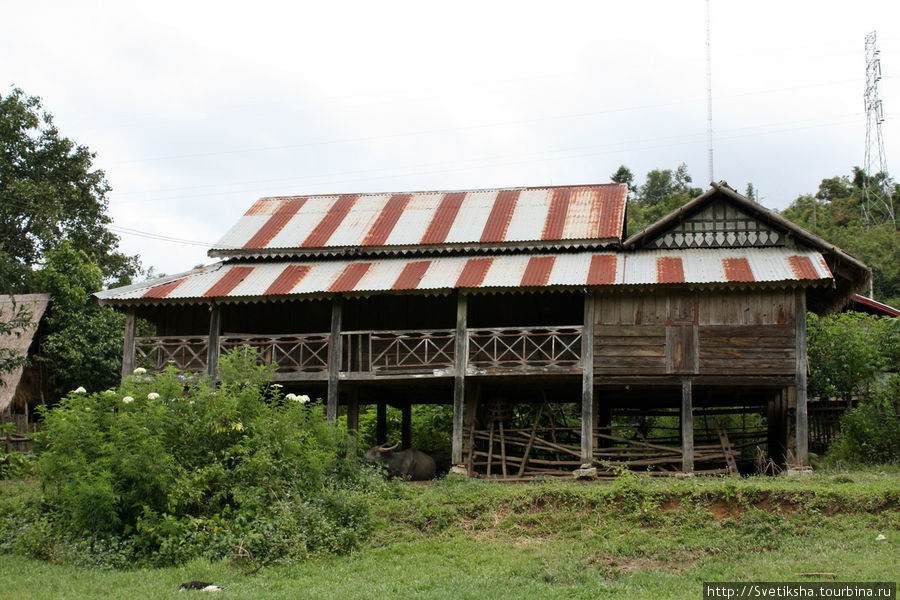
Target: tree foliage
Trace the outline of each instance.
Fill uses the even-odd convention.
[[[29,291],[30,273],[50,252],[65,240],[100,267],[103,279],[109,282],[126,283],[138,272],[137,258],[127,256],[117,250],[118,238],[105,227],[112,221],[107,213],[109,185],[102,170],[93,169],[94,154],[87,148],[61,135],[54,124],[52,116],[43,109],[40,98],[28,95],[15,87],[7,96],[0,95],[0,290],[11,293]]]
[[[633,234],[645,228],[702,193],[702,189],[691,186],[692,180],[686,164],[682,163],[674,170],[668,169],[648,171],[644,184],[639,186],[629,198],[627,209],[627,234]],[[615,182],[633,184],[633,176],[630,170],[623,165],[610,178]]]
[[[808,337],[807,342],[810,371],[808,390],[811,397],[836,398],[856,403],[841,416],[841,434],[829,450],[829,457],[849,463],[872,464],[900,461],[900,347],[900,329],[893,320],[858,313],[848,312],[822,317],[808,314]]]
[[[808,314],[807,335],[808,360],[811,372],[808,381],[808,394],[813,397],[851,399],[868,395],[871,387],[879,384],[878,378],[885,372],[900,369],[900,330],[892,326],[891,320],[859,313],[847,312],[820,317],[812,313]]]
[[[799,196],[782,214],[787,218],[850,253],[873,269],[875,298],[890,305],[900,305],[900,233],[893,223],[885,222],[867,225],[861,219],[862,211],[863,183],[867,177],[857,166],[851,176],[839,176],[823,179],[816,194]],[[896,186],[895,198],[900,197],[900,186]]]
[[[61,396],[78,387],[84,387],[91,391],[103,390],[118,383],[124,331],[124,316],[110,308],[100,306],[90,295],[102,288],[102,271],[84,251],[77,249],[69,241],[63,241],[53,249],[47,251],[44,265],[32,275],[37,288],[52,295],[52,310],[47,320],[48,332],[44,339],[40,358],[47,363],[54,387]]]

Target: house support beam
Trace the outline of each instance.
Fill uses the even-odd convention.
[[[334,423],[337,417],[339,394],[339,374],[342,351],[341,327],[342,311],[342,300],[340,296],[334,296],[332,307],[331,324],[328,355],[328,380],[326,414],[328,422]]]
[[[376,445],[385,445],[387,441],[387,406],[385,402],[378,402],[376,406]]]
[[[124,382],[125,378],[132,374],[135,368],[135,344],[136,322],[135,307],[127,307],[124,333],[123,356],[122,363],[121,378]]]
[[[686,473],[692,473],[694,470],[694,437],[692,403],[692,381],[689,377],[682,380],[682,397],[680,417],[681,427],[682,463],[682,471]]]
[[[358,389],[350,389],[347,395],[347,431],[349,435],[355,437],[358,435],[359,414],[359,396]]]
[[[220,350],[219,343],[221,328],[221,314],[220,307],[214,303],[210,305],[210,313],[209,332],[207,348],[207,374],[211,380],[215,380],[218,373],[218,363]]]
[[[795,315],[796,323],[796,392],[795,456],[798,466],[805,466],[809,465],[808,441],[807,375],[807,367],[806,292],[804,288],[797,291]]]
[[[581,464],[590,464],[593,460],[595,425],[595,409],[593,375],[594,351],[594,314],[595,306],[593,292],[587,291],[584,296],[584,313],[582,335],[582,403],[581,434]]]
[[[350,389],[347,395],[347,415],[346,424],[348,437],[347,456],[353,456],[357,455],[358,437],[359,409],[359,393],[356,387]]]
[[[462,444],[463,430],[465,387],[465,377],[467,366],[468,345],[467,324],[467,297],[458,291],[457,300],[457,312],[455,338],[455,352],[454,357],[455,367],[451,456],[452,465],[462,465],[463,448]]]
[[[411,439],[411,403],[404,403],[401,408],[402,417],[401,422],[401,448],[405,449],[410,448],[412,444]]]
[[[787,415],[786,407],[787,399],[787,390],[781,390],[768,402],[767,419],[767,435],[768,457],[777,464],[784,465],[786,461],[787,435],[786,421]]]

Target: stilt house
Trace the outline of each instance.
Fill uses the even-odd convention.
[[[661,471],[734,471],[742,452],[757,447],[776,462],[807,463],[805,311],[826,312],[840,308],[854,293],[865,290],[871,274],[867,267],[841,250],[719,183],[645,230],[625,238],[626,187],[618,184],[460,191],[263,198],[255,203],[208,253],[221,262],[181,274],[97,293],[99,300],[128,314],[122,376],[139,366],[153,371],[172,363],[184,370],[216,376],[218,358],[241,344],[256,346],[261,360],[277,363],[277,378],[286,388],[326,398],[329,419],[346,409],[348,428],[356,428],[360,404],[377,404],[382,437],[385,404],[403,409],[403,441],[408,444],[410,406],[440,402],[453,406],[452,461],[476,474],[509,478],[568,473],[587,462],[609,470],[622,465]],[[156,325],[155,337],[134,337],[137,317]]]

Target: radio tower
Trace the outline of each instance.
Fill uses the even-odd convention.
[[[879,52],[876,46],[876,32],[872,31],[865,37],[866,79],[865,104],[867,120],[862,203],[861,207],[863,223],[867,226],[881,222],[889,222],[896,225],[892,199],[892,183],[887,169],[881,125],[884,120],[881,100],[878,97],[878,83],[881,78],[881,70]]]

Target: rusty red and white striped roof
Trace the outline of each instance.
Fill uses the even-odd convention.
[[[187,301],[214,298],[225,300],[271,299],[288,296],[300,297],[339,293],[364,295],[397,291],[447,291],[455,289],[486,289],[683,284],[693,285],[762,283],[807,284],[832,280],[832,273],[818,251],[781,248],[750,248],[746,249],[700,249],[627,252],[592,252],[525,254],[507,254],[488,256],[395,257],[348,260],[269,262],[237,261],[213,265],[183,274],[97,293],[102,302],[156,303],[162,301]]]
[[[595,247],[600,243],[622,241],[627,186],[619,184],[592,185],[464,191],[306,196],[263,198],[255,203],[234,226],[208,253],[212,256],[310,256],[342,248],[356,248],[365,254],[378,254],[380,250],[394,252],[400,249],[413,252],[418,248],[452,247],[461,245],[487,247],[524,245],[528,247],[577,246],[584,244]]]

